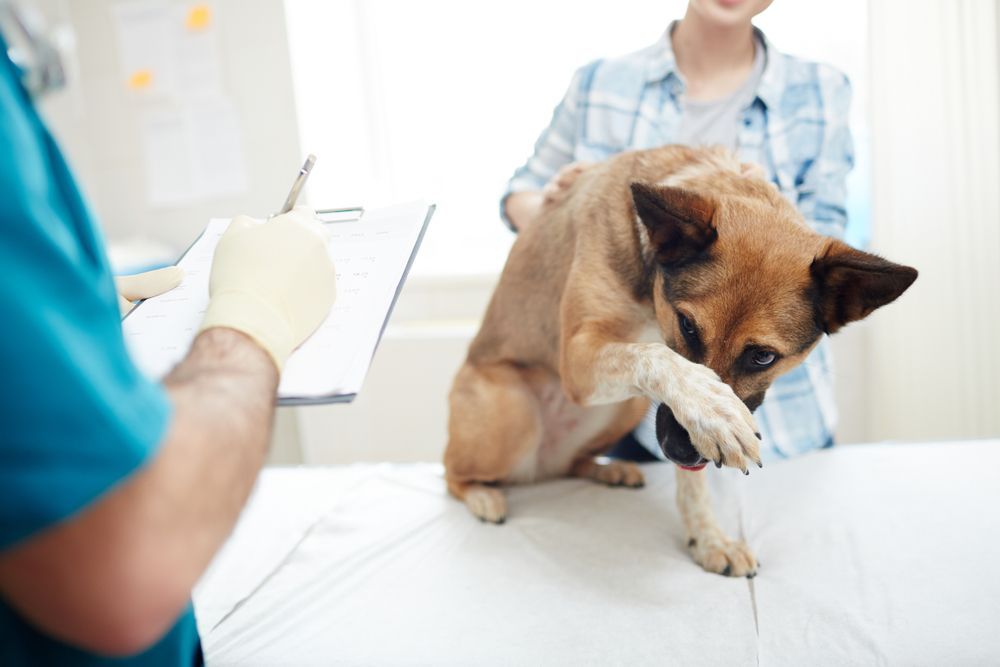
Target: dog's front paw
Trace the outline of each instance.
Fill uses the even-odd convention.
[[[707,367],[684,360],[682,388],[668,404],[678,422],[687,432],[693,446],[703,458],[715,462],[718,467],[725,465],[737,468],[748,474],[748,460],[761,466],[759,443],[760,439],[752,413],[727,384],[722,382],[714,372]]]
[[[744,542],[731,540],[722,535],[715,537],[690,538],[688,545],[694,560],[707,571],[728,576],[754,578],[757,573],[757,562],[749,548]]]

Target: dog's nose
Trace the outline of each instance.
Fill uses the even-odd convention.
[[[752,395],[747,398],[743,400],[744,403],[751,412],[753,412],[760,406],[763,401],[766,392],[759,392],[759,393]]]
[[[668,459],[682,466],[696,466],[706,462],[694,447],[686,430],[678,423],[671,410],[664,403],[658,407],[656,419],[656,429],[657,439],[664,454]]]

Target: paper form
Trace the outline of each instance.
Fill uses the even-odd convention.
[[[360,220],[328,224],[330,254],[336,269],[337,297],[329,316],[319,328],[286,362],[278,392],[280,401],[287,404],[351,400],[360,389],[387,319],[433,209],[422,202],[366,211]],[[126,344],[135,363],[147,376],[159,380],[185,356],[196,333],[208,303],[208,283],[214,249],[229,223],[229,219],[213,219],[202,235],[178,263],[185,271],[184,279],[176,289],[143,302],[122,322]]]

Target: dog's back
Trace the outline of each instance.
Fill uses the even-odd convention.
[[[542,366],[557,373],[561,302],[567,277],[575,259],[594,264],[595,290],[608,292],[608,298],[631,298],[639,308],[651,309],[651,276],[654,266],[640,226],[636,222],[628,184],[635,182],[693,181],[736,194],[781,199],[772,186],[763,180],[748,178],[733,154],[720,149],[696,149],[684,146],[667,146],[654,149],[622,153],[583,172],[560,203],[543,207],[535,221],[517,236],[479,331],[469,350],[470,363],[489,363],[502,360]]]

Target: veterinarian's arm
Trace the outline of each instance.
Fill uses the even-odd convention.
[[[189,602],[191,589],[232,528],[263,463],[270,435],[278,373],[267,353],[243,334],[229,329],[213,329],[198,336],[188,357],[165,380],[174,409],[169,432],[153,462],[74,518],[3,554],[0,560],[0,592],[19,612],[50,634],[91,650],[124,656],[149,646],[173,623]]]
[[[297,210],[258,225],[237,216],[216,247],[210,279],[210,299],[202,327],[187,356],[163,381],[173,407],[169,428],[145,467],[117,484],[72,517],[0,554],[0,596],[49,635],[98,653],[129,656],[157,642],[189,604],[191,589],[232,529],[263,462],[270,436],[280,369],[290,353],[310,335],[328,313],[334,298],[334,269],[328,253],[325,233],[312,216]],[[94,420],[104,419],[96,410]]]
[[[593,65],[589,65],[576,72],[560,104],[555,108],[550,124],[537,140],[532,155],[525,164],[514,173],[500,202],[500,216],[512,230],[517,231],[530,222],[541,206],[543,188],[563,167],[573,162],[577,139],[579,104],[583,82],[589,80],[589,72]]]
[[[809,224],[819,233],[841,239],[844,235],[847,222],[846,201],[846,178],[854,163],[854,152],[852,138],[848,123],[849,109],[852,94],[849,81],[842,73],[829,69],[821,79],[825,121],[821,147],[805,175],[798,191],[797,207]]]

